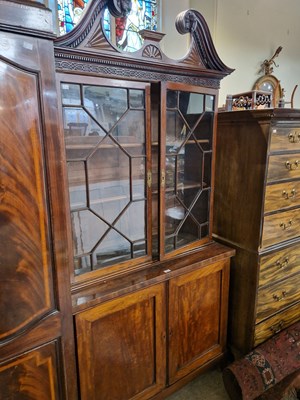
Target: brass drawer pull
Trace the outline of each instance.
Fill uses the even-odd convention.
[[[290,228],[291,227],[293,223],[292,220],[289,220],[289,222],[287,224],[282,222],[281,224],[280,222],[280,228],[281,226],[282,230],[286,230]]]
[[[282,329],[284,325],[284,322],[283,321],[279,321],[279,323],[270,327],[270,331],[271,330],[273,334],[279,333]]]
[[[287,267],[287,266],[289,262],[289,258],[287,256],[285,259],[281,261],[279,259],[276,263],[276,266],[280,267],[278,268],[283,268]]]
[[[294,162],[287,161],[286,160],[285,165],[288,170],[294,170],[298,168],[299,166],[299,160],[295,160]]]
[[[292,132],[288,135],[289,141],[292,143],[296,143],[300,142],[300,132],[299,134],[296,130],[295,132],[292,133]]]
[[[281,295],[274,294],[273,296],[274,300],[279,301],[283,300],[287,295],[287,292],[286,291],[282,291]]]
[[[293,188],[290,193],[290,195],[287,191],[283,190],[282,192],[282,196],[285,198],[283,199],[287,199],[294,198],[296,196],[296,192],[295,188]]]

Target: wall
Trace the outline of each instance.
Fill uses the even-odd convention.
[[[171,35],[173,39],[164,47],[164,51],[173,58],[180,58],[187,52],[187,48],[182,48],[179,44],[178,39],[168,21],[172,18],[174,9],[182,11],[188,8],[193,8],[201,12],[209,26],[217,52],[224,63],[235,70],[232,74],[221,81],[221,87],[219,99],[219,105],[225,103],[226,95],[244,92],[252,89],[253,85],[262,73],[259,74],[260,65],[266,59],[270,59],[278,47],[282,45],[283,49],[275,60],[278,67],[274,69],[273,73],[280,81],[286,93],[285,101],[290,101],[291,94],[296,84],[300,84],[300,48],[299,44],[300,34],[299,16],[300,12],[300,0],[252,0],[251,2],[244,0],[192,0],[183,2],[179,0],[162,0],[165,5],[167,17],[163,11],[162,20],[166,19],[166,23],[162,25],[167,36]],[[296,90],[294,107],[300,107],[300,87]],[[167,3],[173,5],[168,8]],[[173,6],[180,3],[180,7]]]

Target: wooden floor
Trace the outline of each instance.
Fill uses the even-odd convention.
[[[229,400],[229,397],[226,392],[223,384],[221,371],[217,370],[213,371],[200,376],[178,391],[172,395],[165,400]]]

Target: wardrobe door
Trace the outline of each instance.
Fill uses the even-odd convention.
[[[55,147],[59,154],[55,99],[54,59],[52,41],[10,32],[0,32],[0,228],[0,399],[34,399],[39,400],[75,398],[74,383],[68,388],[65,371],[66,355],[72,348],[72,320],[67,314],[68,308],[66,279],[63,274],[63,262],[66,258],[64,240],[62,232],[63,218],[58,221],[58,211],[55,207],[54,200],[61,200],[58,195],[58,173],[53,156]],[[70,376],[74,376],[73,359],[69,356],[68,365]]]

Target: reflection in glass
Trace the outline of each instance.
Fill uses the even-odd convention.
[[[130,89],[129,94],[130,109],[131,108],[142,109],[146,108],[145,107],[144,91],[140,90]]]
[[[66,83],[61,85],[62,101],[63,105],[79,105],[81,104],[80,91],[80,85],[78,84],[68,84]]]
[[[146,146],[145,95],[144,90],[103,86],[61,83],[66,154],[68,167],[68,177],[74,248],[74,274],[80,274],[110,265],[145,256],[147,240],[146,235],[147,208],[146,187]]]
[[[200,93],[167,90],[166,133],[165,184],[165,249],[166,253],[195,242],[204,238],[209,234],[209,216],[211,173],[211,164],[214,100],[214,96]]]
[[[83,162],[71,162],[67,164],[68,170],[68,180],[70,184],[69,187],[70,205],[71,209],[75,209],[82,208],[87,206],[86,186],[85,163]]]
[[[94,86],[83,86],[83,97],[84,95],[83,104],[84,106],[106,131],[109,131],[113,126],[121,117],[124,114],[128,107],[127,98],[127,89],[110,87]]]
[[[114,138],[120,143],[126,143],[145,144],[145,115],[144,110],[129,110],[122,118],[121,123],[117,124],[111,133]],[[130,146],[125,150],[130,152],[133,156],[136,154],[136,150],[140,151],[141,147]],[[145,149],[143,146],[143,154],[145,154]]]

